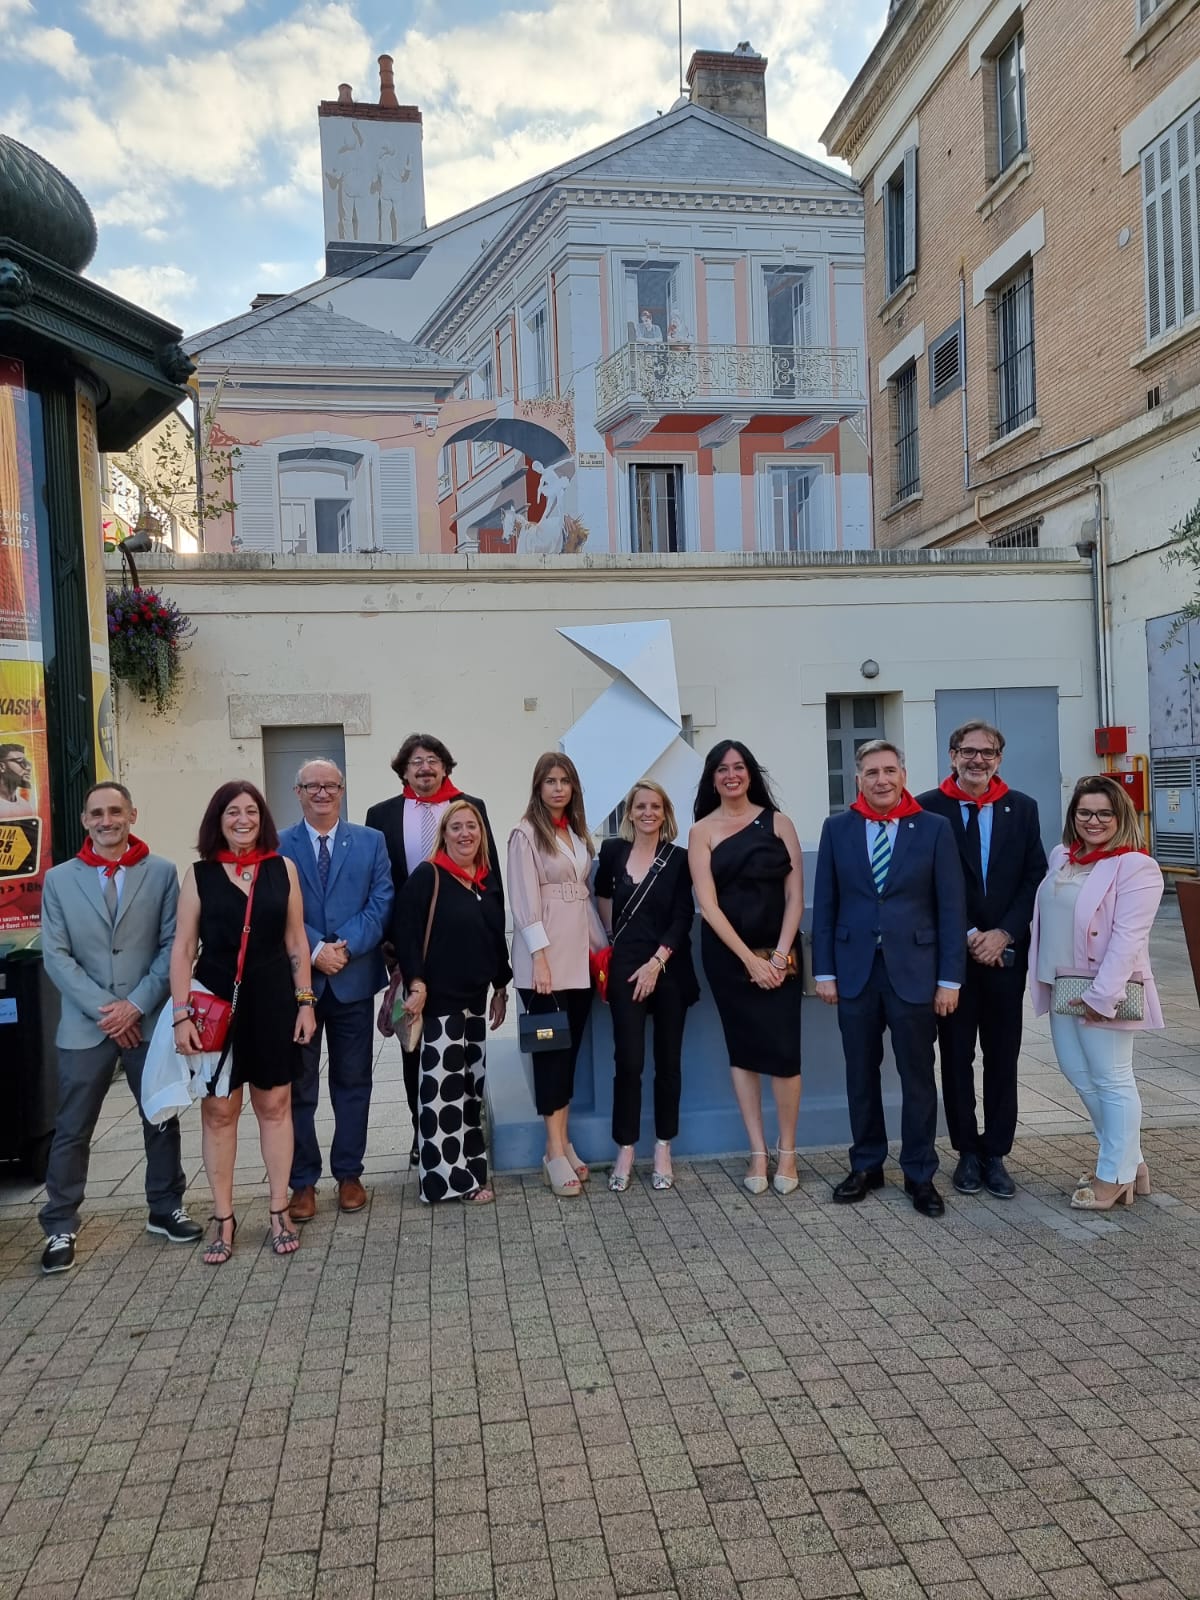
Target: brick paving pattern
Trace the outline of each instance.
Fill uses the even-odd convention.
[[[1172,1024],[1148,1059],[1162,1064],[1145,1145],[1156,1193],[1105,1217],[1069,1212],[1065,1196],[1092,1158],[1090,1137],[1025,1128],[1010,1166],[1021,1188],[1015,1201],[949,1195],[942,1222],[916,1216],[890,1170],[888,1188],[856,1208],[828,1204],[844,1151],[806,1152],[796,1195],[752,1200],[738,1186],[744,1160],[680,1162],[675,1190],[654,1195],[644,1164],[626,1197],[610,1196],[599,1175],[582,1201],[559,1202],[531,1176],[500,1178],[494,1208],[422,1207],[407,1173],[377,1168],[367,1212],[338,1216],[328,1184],[295,1257],[277,1261],[264,1246],[267,1214],[247,1121],[236,1255],[220,1270],[143,1232],[136,1145],[116,1086],[76,1272],[42,1279],[31,1190],[0,1188],[0,1600],[185,1600],[390,1600],[495,1595],[507,1600],[603,1600],[611,1596],[762,1600],[809,1597],[1165,1600],[1200,1594],[1200,1122],[1200,1024],[1183,973],[1178,929],[1168,919],[1155,938]],[[1077,1114],[1065,1094],[1043,1129]],[[1030,1071],[1050,1080],[1034,1031]]]

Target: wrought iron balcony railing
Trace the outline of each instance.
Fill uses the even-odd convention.
[[[864,405],[857,349],[759,345],[703,345],[630,342],[596,365],[597,420],[601,427],[632,411],[667,411],[683,407],[709,408],[731,406],[741,410],[757,404],[769,411],[803,409],[853,409]]]

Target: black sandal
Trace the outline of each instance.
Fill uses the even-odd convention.
[[[295,1253],[299,1243],[299,1234],[290,1228],[285,1228],[280,1220],[279,1231],[273,1234],[268,1228],[267,1240],[275,1256],[285,1256]],[[269,1215],[272,1219],[282,1219],[289,1212],[286,1206],[278,1211],[270,1211]]]
[[[203,1254],[204,1263],[211,1266],[219,1266],[230,1259],[238,1225],[236,1215],[232,1213],[227,1216],[211,1215],[209,1219],[218,1225],[217,1235],[206,1245]],[[231,1238],[227,1242],[223,1236],[223,1225],[232,1221]]]

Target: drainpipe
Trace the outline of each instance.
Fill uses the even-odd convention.
[[[960,257],[959,307],[960,311],[959,328],[959,338],[961,421],[963,464],[963,480],[964,490],[970,490],[970,479],[966,355],[966,308],[965,263]],[[977,496],[975,512],[976,520],[980,522]]]

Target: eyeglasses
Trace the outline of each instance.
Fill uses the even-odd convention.
[[[1098,810],[1088,810],[1078,809],[1075,814],[1076,823],[1091,821],[1103,824],[1113,821],[1116,815],[1114,811],[1108,809]]]
[[[341,792],[343,785],[339,783],[306,783],[296,786],[312,797],[324,793],[335,794]]]
[[[998,759],[1002,753],[995,749],[982,749],[974,747],[958,747],[955,753],[967,759],[979,759],[990,761]]]

